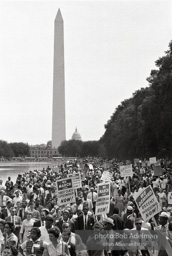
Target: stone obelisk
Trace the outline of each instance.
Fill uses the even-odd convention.
[[[61,142],[66,139],[65,115],[65,86],[64,65],[64,38],[63,19],[61,14],[60,9],[59,9],[55,19],[54,30],[54,63],[53,84],[53,108],[52,129],[52,148],[58,148],[59,145],[60,147]]]

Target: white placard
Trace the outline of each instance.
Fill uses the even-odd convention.
[[[120,176],[123,177],[130,177],[128,176],[132,177],[133,176],[132,165],[131,163],[130,165],[120,166]]]
[[[104,184],[99,184],[97,185],[98,189],[97,193],[98,197],[97,196],[96,206],[95,215],[100,215],[104,214],[109,213],[110,205],[110,183],[102,183]]]
[[[144,221],[147,221],[153,217],[162,210],[160,205],[157,199],[151,186],[150,185],[143,190],[144,191],[139,192],[135,195],[134,196],[135,201],[137,205],[141,215]]]

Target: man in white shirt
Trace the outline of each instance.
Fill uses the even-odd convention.
[[[48,230],[53,227],[53,223],[54,219],[52,215],[47,215],[45,219],[45,226],[42,226],[39,228],[41,232],[41,236],[40,239],[49,244],[51,243],[50,238],[49,240],[49,235]]]
[[[93,206],[93,210],[95,213],[95,207],[97,199],[97,194],[98,193],[94,192],[94,188],[92,186],[90,190],[90,191],[87,196],[87,199],[90,199],[92,202]]]
[[[15,198],[14,196],[13,201],[14,207],[17,207],[17,203],[19,202],[22,203],[22,196],[20,196],[19,190],[17,190],[13,193],[15,193]]]

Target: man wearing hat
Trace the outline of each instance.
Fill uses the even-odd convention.
[[[104,229],[104,227],[102,223],[100,222],[96,222],[93,227],[94,233],[93,233],[89,236],[87,241],[86,243],[87,247],[89,250],[89,255],[92,256],[104,256],[104,248],[103,243],[107,242],[103,238],[99,237],[99,233],[100,235]]]
[[[157,227],[155,227],[155,230],[161,231],[165,236],[168,236],[168,220],[169,216],[168,213],[164,212],[161,212],[159,216],[159,224],[161,224]]]
[[[74,222],[70,220],[69,215],[69,211],[66,209],[65,209],[62,214],[62,218],[60,218],[60,219],[56,221],[55,226],[57,226],[60,230],[62,233],[62,227],[63,223],[70,223],[71,229],[72,233],[73,232],[75,231],[75,227]]]
[[[107,233],[108,235],[106,239],[106,242],[107,246],[106,244],[104,252],[105,256],[113,255],[112,254],[112,248],[113,248],[112,244],[114,243],[113,232],[113,227],[114,223],[112,219],[107,217],[103,219],[105,220],[103,222],[104,226],[104,229]],[[112,232],[112,237],[111,235]],[[118,255],[117,253],[116,255]]]
[[[132,229],[133,228],[133,224],[134,224],[136,217],[136,213],[135,215],[133,206],[129,205],[127,207],[127,211],[124,215],[123,218],[124,224],[124,228]]]
[[[169,236],[168,221],[169,217],[168,213],[165,212],[161,212],[159,216],[159,224],[161,224],[157,227],[155,227],[155,230],[160,231],[162,232],[158,232],[158,244],[160,249],[158,255],[159,256],[171,256],[171,252],[172,248],[171,241],[169,240]]]

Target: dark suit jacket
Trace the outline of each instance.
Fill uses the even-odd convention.
[[[115,214],[109,218],[113,219],[114,225],[114,230],[123,230],[124,228],[124,222],[122,218],[117,214]]]
[[[86,226],[86,230],[92,230],[94,225],[94,218],[92,216],[88,215],[87,225]],[[84,230],[84,222],[83,215],[82,215],[78,217],[77,222],[77,226],[78,230]]]
[[[25,210],[26,209],[22,209],[22,207],[19,211],[18,217],[19,216],[20,217],[22,221],[27,218],[27,214]]]
[[[69,251],[71,256],[76,256],[75,245],[70,242],[68,242],[68,245],[67,243]]]
[[[2,208],[1,211],[4,216],[4,220],[8,215],[7,208],[5,207],[6,208]]]

